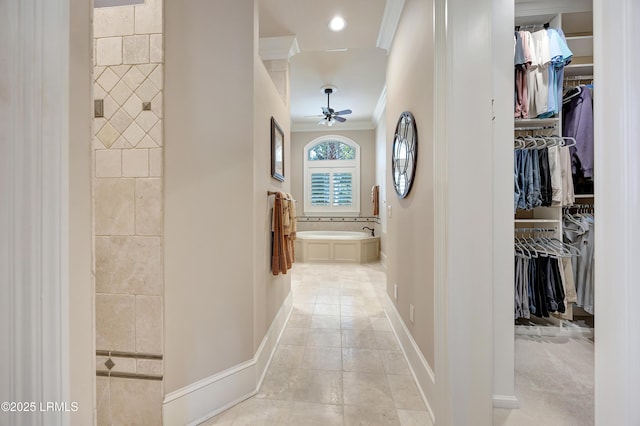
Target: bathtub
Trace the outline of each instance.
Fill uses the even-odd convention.
[[[379,237],[371,237],[370,233],[360,232],[338,231],[301,231],[296,233],[295,247],[296,253],[296,261],[301,262],[310,262],[363,263],[377,261],[379,260],[379,251],[380,241]]]

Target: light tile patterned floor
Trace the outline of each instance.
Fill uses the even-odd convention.
[[[379,299],[385,292],[385,273],[379,264],[356,265],[352,264],[299,264],[291,271],[294,308],[259,393],[255,396],[207,421],[202,425],[251,425],[288,425],[303,426],[307,425],[384,426],[388,425],[413,426],[432,426],[423,401],[396,340]]]

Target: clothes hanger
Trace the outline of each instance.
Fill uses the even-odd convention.
[[[561,257],[570,257],[572,256],[572,252],[567,248],[565,244],[560,241],[556,239],[552,239],[548,237],[543,237],[543,238],[549,246],[553,247],[557,250],[559,250],[558,255]]]
[[[515,241],[516,240],[519,246],[526,254],[530,259],[533,258],[538,258],[537,253],[534,252],[532,253],[527,246],[527,245],[520,237],[516,237]]]
[[[566,140],[568,140],[571,142],[568,144],[564,143],[566,144],[563,146],[568,147],[575,146],[577,143],[575,138],[571,137],[563,137],[565,136],[561,137]]]
[[[555,241],[559,244],[560,244],[568,250],[572,256],[581,256],[581,254],[579,250],[575,247],[571,245],[559,240],[555,238],[551,238],[551,240]]]
[[[574,98],[580,95],[582,91],[582,87],[580,86],[576,86],[568,91],[563,97],[563,104],[567,104],[568,103]]]

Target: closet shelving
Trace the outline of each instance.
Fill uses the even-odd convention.
[[[536,30],[547,24],[549,28],[559,28],[564,32],[567,43],[573,54],[571,63],[564,67],[564,77],[576,80],[592,80],[593,72],[593,46],[592,11],[580,12],[554,13],[531,16],[516,16],[515,26],[537,26]],[[552,316],[548,318],[541,318],[533,317],[529,325],[516,325],[516,333],[526,335],[578,336],[587,337],[593,337],[593,329],[582,325],[586,322],[591,324],[593,319],[576,323],[564,320]],[[544,230],[548,231],[553,229],[552,235],[562,241],[563,206],[553,206],[551,207],[538,207],[531,210],[517,210],[514,216],[514,227],[518,229],[527,228]],[[548,118],[514,119],[514,129],[515,135],[533,134],[540,135],[562,135],[562,114]],[[595,199],[593,194],[575,194],[576,203],[593,203]],[[574,309],[574,319],[581,314],[581,309]]]
[[[565,34],[568,46],[572,51],[574,55],[571,63],[565,69],[565,76],[593,75],[593,34],[592,30],[593,26],[592,11],[587,12],[565,13],[561,16],[562,28]]]

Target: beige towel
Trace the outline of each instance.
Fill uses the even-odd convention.
[[[378,216],[379,214],[379,185],[374,185],[372,188],[372,193],[371,197],[373,205],[373,216]]]

